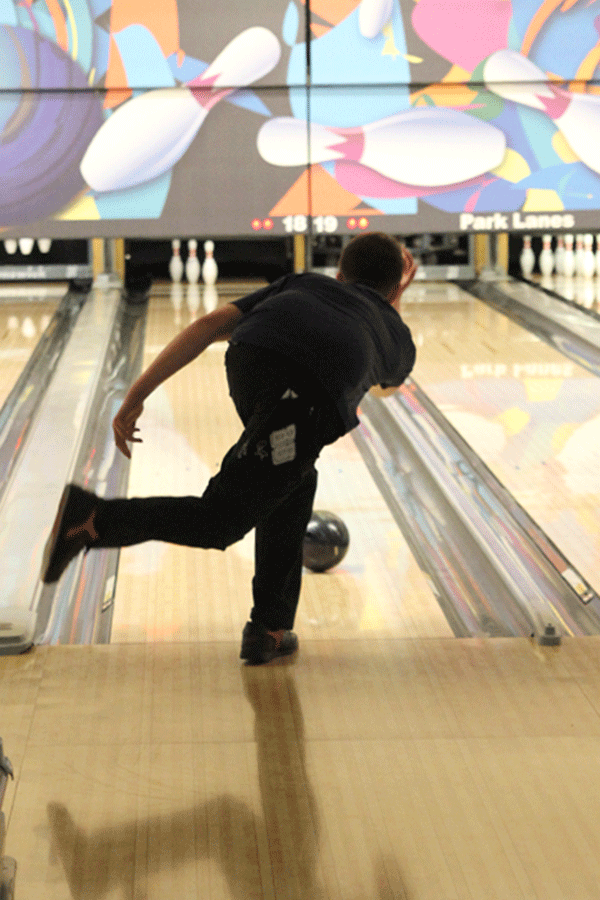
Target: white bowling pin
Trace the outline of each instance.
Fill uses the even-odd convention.
[[[188,241],[188,258],[185,267],[186,277],[189,283],[194,284],[198,283],[200,276],[200,264],[197,255],[197,242],[194,238]]]
[[[50,251],[52,243],[52,239],[41,238],[37,240],[38,247],[41,253],[46,254]]]
[[[578,276],[584,276],[584,268],[585,252],[582,234],[577,234],[575,240],[575,271]]]
[[[34,239],[30,238],[22,238],[18,240],[18,244],[21,254],[26,255],[30,255],[33,249],[35,243]]]
[[[575,273],[575,256],[573,248],[574,238],[572,234],[566,234],[564,239],[565,243],[565,249],[563,259],[563,270],[564,274],[567,278],[571,278]]]
[[[499,96],[542,111],[553,120],[574,152],[584,164],[596,172],[600,171],[600,96],[580,93],[573,94],[563,88],[549,82],[546,73],[531,61],[515,50],[499,50],[487,59],[483,68],[483,79],[487,88]]]
[[[218,275],[218,267],[213,255],[214,251],[214,242],[209,240],[204,243],[205,258],[202,267],[202,279],[206,285],[215,285]]]
[[[584,234],[584,254],[582,267],[583,269],[583,275],[587,280],[594,276],[596,269],[596,262],[593,247],[593,234]]]
[[[565,251],[564,238],[561,234],[557,238],[557,245],[555,257],[555,270],[558,275],[564,275],[564,253]]]
[[[543,248],[540,255],[539,260],[540,270],[543,276],[549,276],[554,272],[555,261],[552,249],[552,236],[548,234],[543,235],[542,244]]]
[[[172,242],[173,255],[169,263],[169,269],[171,280],[176,283],[181,281],[184,273],[184,265],[180,253],[181,241],[175,238]]]
[[[362,36],[368,39],[373,39],[378,35],[389,20],[392,12],[393,0],[361,0],[359,11],[359,30]]]
[[[7,255],[14,255],[17,251],[18,247],[18,243],[16,239],[8,239],[4,241],[4,245]]]
[[[274,68],[280,57],[280,44],[274,34],[264,27],[256,26],[246,30],[235,37],[200,76],[185,86],[152,90],[125,102],[104,122],[88,146],[80,167],[83,178],[93,190],[101,192],[123,189],[148,181],[163,174],[181,158],[193,140],[211,108],[218,102],[239,88],[258,80]]]
[[[358,128],[337,128],[316,124],[310,126],[310,160],[308,155],[307,122],[295,118],[281,117],[270,119],[258,130],[257,147],[260,155],[268,163],[279,166],[293,166],[337,160],[353,160],[397,182],[414,186],[433,187],[461,183],[499,166],[505,156],[506,140],[502,131],[489,123],[456,110],[440,108],[412,109]]]
[[[524,277],[529,277],[533,271],[535,264],[535,255],[531,245],[531,236],[525,235],[523,239],[523,247],[520,256],[520,264],[521,272]]]

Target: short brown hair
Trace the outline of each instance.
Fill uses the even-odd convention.
[[[345,281],[366,284],[387,297],[400,281],[403,273],[404,261],[401,248],[397,240],[388,234],[377,232],[367,232],[352,239],[343,250],[338,267]]]

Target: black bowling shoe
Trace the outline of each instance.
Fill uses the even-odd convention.
[[[262,625],[249,621],[245,626],[243,631],[240,658],[246,660],[248,664],[255,665],[267,663],[276,658],[293,654],[298,648],[298,639],[295,633],[288,630],[284,631],[281,641],[278,643],[274,636]]]
[[[94,525],[94,514],[101,501],[96,495],[70,483],[64,489],[52,530],[45,547],[40,577],[43,583],[53,583],[57,581],[72,560],[85,548],[86,552],[99,538]]]

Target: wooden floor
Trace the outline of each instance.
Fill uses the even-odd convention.
[[[4,801],[9,823],[6,852],[18,859],[17,897],[29,900],[101,900],[185,898],[236,900],[523,900],[597,900],[600,881],[600,638],[566,639],[560,648],[541,648],[525,639],[364,639],[303,640],[297,658],[253,668],[238,663],[238,641],[39,648],[27,656],[0,660],[1,730],[17,776]]]

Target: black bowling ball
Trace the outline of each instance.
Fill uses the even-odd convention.
[[[336,515],[327,511],[314,511],[307,528],[303,544],[303,566],[315,572],[324,572],[341,562],[346,555],[349,545],[349,532],[344,522]]]

